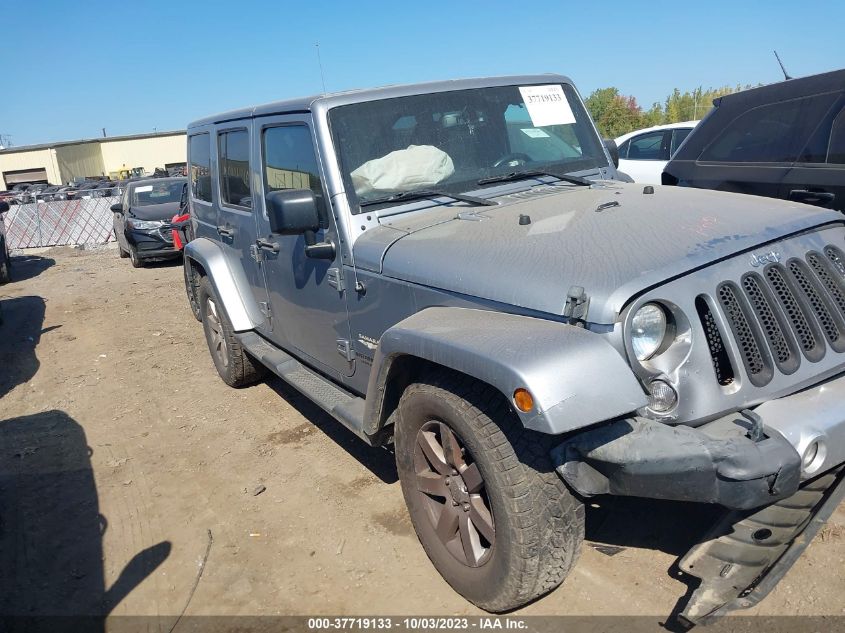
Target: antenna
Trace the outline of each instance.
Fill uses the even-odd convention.
[[[323,91],[324,95],[327,91],[326,88],[321,60],[319,45],[319,42],[316,42],[315,45],[317,53],[319,69],[320,69],[320,73]]]
[[[785,68],[776,50],[773,50],[774,54],[779,64],[784,75],[784,79],[787,80],[793,79],[792,78],[788,73]]]

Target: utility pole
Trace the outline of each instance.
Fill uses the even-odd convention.
[[[102,128],[102,133],[104,138],[107,137],[106,130],[105,128]]]

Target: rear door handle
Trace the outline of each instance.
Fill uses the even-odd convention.
[[[276,254],[280,252],[280,245],[276,242],[259,238],[256,240],[256,244],[260,249],[264,250],[268,250]]]
[[[835,198],[835,194],[829,192],[805,190],[791,190],[789,194],[789,199],[796,201],[805,202],[811,204],[816,204],[833,202]]]
[[[234,228],[230,228],[226,226],[217,226],[217,230],[218,234],[222,237],[226,237],[230,238],[234,237],[234,232],[235,234]]]

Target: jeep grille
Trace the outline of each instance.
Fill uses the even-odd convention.
[[[776,370],[786,375],[796,372],[804,358],[812,363],[821,360],[830,348],[837,353],[845,352],[845,253],[835,246],[826,246],[822,252],[809,251],[803,259],[794,257],[783,263],[769,264],[761,274],[754,272],[745,273],[738,283],[728,280],[717,285],[713,306],[701,296],[696,301],[696,306],[707,341],[717,381],[723,386],[732,383],[734,369],[725,348],[723,336],[731,336],[735,342],[739,357],[752,384],[759,387],[769,384]],[[730,332],[720,331],[711,309],[719,309]]]

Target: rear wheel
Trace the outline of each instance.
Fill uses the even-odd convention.
[[[198,300],[199,288],[199,284],[201,277],[190,263],[186,257],[183,263],[183,268],[186,291],[191,311],[194,316],[198,321],[202,321],[201,307]]]
[[[563,581],[577,558],[584,535],[584,509],[556,473],[548,453],[555,439],[526,430],[499,391],[462,376],[441,372],[406,389],[395,415],[395,452],[404,498],[421,544],[437,570],[458,593],[488,611],[500,612],[514,609],[554,589]]]
[[[218,373],[225,383],[233,387],[240,387],[256,382],[266,373],[265,367],[250,357],[244,350],[235,336],[230,322],[206,277],[202,277],[199,284],[199,299],[204,330],[211,355]]]

